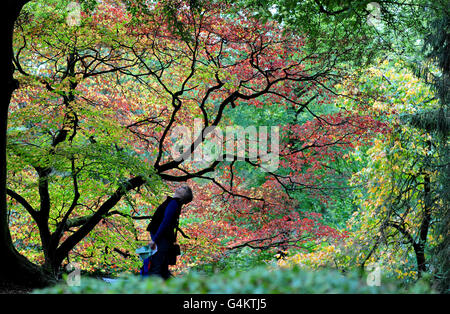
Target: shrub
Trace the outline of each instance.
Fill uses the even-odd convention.
[[[210,276],[206,276],[198,272],[191,272],[181,277],[171,279],[165,282],[159,278],[151,278],[143,279],[137,276],[129,276],[121,278],[112,283],[107,283],[102,280],[82,277],[80,286],[69,286],[62,283],[49,288],[34,291],[34,293],[127,293],[131,294],[152,293],[204,294],[209,293],[234,294],[238,293],[251,294],[266,294],[281,293],[285,294],[300,293],[425,293],[432,292],[428,285],[421,281],[408,290],[401,287],[396,281],[382,281],[380,286],[368,286],[365,280],[361,278],[354,272],[343,274],[335,270],[328,269],[313,271],[307,271],[296,267],[289,269],[272,269],[265,267],[258,267],[245,272],[232,270]]]

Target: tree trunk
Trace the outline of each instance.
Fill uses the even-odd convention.
[[[13,38],[14,24],[22,8],[29,0],[8,0],[1,3],[6,14],[4,15],[1,39],[6,55],[0,60],[1,68],[1,72],[4,77],[3,84],[4,89],[1,93],[0,104],[0,207],[0,285],[15,285],[31,287],[41,287],[53,282],[52,278],[43,272],[41,268],[28,261],[25,257],[19,254],[13,245],[9,228],[6,195],[7,159],[6,145],[7,143],[7,130],[8,110],[12,94],[18,86],[18,82],[14,79],[13,74],[14,70],[12,62],[13,58]]]

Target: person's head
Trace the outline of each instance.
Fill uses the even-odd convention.
[[[189,186],[185,185],[181,186],[176,189],[173,197],[175,198],[179,198],[183,204],[186,204],[191,202],[193,198],[193,194],[191,189]]]

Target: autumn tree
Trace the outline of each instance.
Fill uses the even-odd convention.
[[[128,10],[119,4],[111,2],[107,8],[81,12],[81,25],[69,26],[57,16],[47,27],[38,27],[39,18],[49,17],[52,12],[26,12],[18,25],[17,47],[13,60],[24,89],[18,92],[13,114],[18,123],[11,130],[11,136],[21,140],[11,141],[11,153],[36,172],[38,201],[35,205],[21,194],[28,193],[27,183],[21,187],[13,185],[8,190],[9,196],[21,205],[38,225],[46,267],[56,274],[61,263],[71,249],[101,221],[128,191],[139,188],[150,182],[152,176],[175,182],[198,178],[211,181],[225,192],[251,200],[263,201],[262,197],[234,192],[232,186],[227,186],[207,174],[213,172],[222,161],[218,159],[207,165],[196,165],[186,161],[188,156],[202,145],[212,128],[224,123],[224,110],[229,107],[279,103],[294,109],[297,115],[308,109],[307,95],[325,93],[324,85],[329,77],[336,76],[331,72],[334,62],[333,52],[328,55],[306,54],[301,50],[306,38],[298,35],[283,33],[281,27],[275,23],[262,24],[249,16],[248,12],[234,12],[232,6],[218,3],[208,3],[198,6],[181,2],[162,3],[146,9],[129,3]],[[117,117],[125,130],[133,136],[129,143],[135,152],[152,152],[147,161],[156,170],[154,175],[149,168],[144,174],[132,176],[124,174],[112,181],[121,187],[114,189],[111,183],[96,208],[89,207],[90,212],[74,214],[82,207],[81,184],[86,180],[82,173],[93,174],[88,162],[102,159],[109,160],[113,168],[132,156],[122,153],[123,144],[116,141],[125,133],[96,117],[96,110],[88,107],[95,104],[106,111],[117,98],[110,92],[106,102],[99,101],[110,87],[98,80],[105,75],[117,78],[118,86],[128,91],[120,101],[124,115]],[[170,136],[174,127],[183,123],[192,123],[194,117],[200,117],[202,124],[200,135],[193,140],[181,159],[175,160],[170,152],[174,141]],[[58,202],[52,197],[51,186],[58,180],[71,181],[72,201],[67,194],[61,201],[71,203],[64,212],[58,211],[55,223],[54,206]],[[131,92],[137,89],[128,85],[134,82],[148,90],[143,96],[146,101],[139,109],[130,110]],[[52,117],[47,124],[32,121],[42,101],[51,105],[42,114]],[[254,167],[261,167],[261,162],[248,158],[248,149],[243,159]],[[236,160],[235,154],[231,153],[222,159]],[[125,162],[125,167],[129,173],[135,166]],[[112,137],[107,140],[102,137],[100,130]],[[108,181],[115,169],[107,169]],[[114,160],[108,158],[104,154],[121,157]],[[36,58],[42,63],[35,71]],[[20,121],[29,121],[24,129]],[[11,167],[12,182],[16,170]],[[94,155],[93,150],[106,153]],[[37,106],[32,106],[32,95]],[[97,34],[86,33],[95,29]],[[317,148],[323,144],[309,145]]]
[[[21,87],[15,94],[12,107],[9,147],[11,161],[10,182],[7,192],[10,197],[24,208],[38,228],[44,257],[43,268],[57,277],[62,262],[72,250],[108,213],[128,191],[148,183],[155,193],[158,189],[158,181],[150,178],[153,173],[152,168],[135,156],[124,141],[131,132],[126,127],[126,110],[118,125],[110,120],[118,113],[112,110],[124,110],[116,98],[112,97],[105,101],[105,93],[109,88],[102,85],[98,77],[123,70],[135,64],[113,43],[122,37],[127,10],[104,3],[98,6],[95,11],[85,11],[83,19],[74,24],[67,20],[67,16],[61,14],[57,3],[40,11],[31,4],[19,19],[14,61]],[[68,178],[71,186],[71,195],[55,193],[55,189],[65,189]],[[110,196],[104,198],[91,195],[91,189]],[[17,184],[17,176],[27,178]],[[45,19],[45,27],[39,24]],[[54,33],[56,27],[59,31]]]
[[[81,1],[82,9],[77,5],[78,15],[72,16],[79,20],[71,21],[67,20],[62,23],[56,23],[57,18],[67,17],[68,2],[62,3],[52,2],[42,6],[34,6],[35,12],[23,12],[19,24],[15,25],[16,20],[20,14],[22,7],[29,1],[10,1],[7,8],[13,13],[8,16],[8,28],[12,31],[7,33],[7,43],[12,44],[13,29],[22,31],[17,40],[18,46],[13,54],[13,47],[8,44],[8,52],[12,52],[5,60],[8,65],[7,70],[9,91],[5,95],[9,97],[4,102],[5,108],[2,133],[7,131],[8,110],[11,93],[19,87],[19,81],[12,76],[14,71],[25,78],[21,83],[42,96],[42,89],[48,94],[53,93],[53,98],[47,99],[51,104],[58,97],[67,110],[61,110],[64,106],[60,106],[59,117],[64,117],[60,125],[51,127],[44,132],[51,137],[50,145],[56,146],[65,141],[72,142],[77,133],[78,123],[81,123],[76,108],[72,107],[76,92],[74,92],[78,84],[77,79],[90,77],[114,71],[114,61],[118,56],[112,53],[113,47],[108,52],[95,50],[96,46],[91,46],[92,50],[83,50],[84,55],[80,56],[75,48],[86,49],[88,45],[86,41],[77,46],[69,36],[67,24],[78,25],[81,14],[93,8],[95,1]],[[2,278],[7,282],[31,285],[43,285],[52,280],[47,274],[19,254],[12,243],[8,223],[8,212],[2,198],[1,214],[2,220],[2,251],[5,255],[2,259]],[[51,235],[49,227],[45,223],[49,217],[48,176],[53,170],[36,156],[35,160],[28,160],[28,165],[34,164],[41,177],[39,188],[41,199],[42,211],[37,211],[22,197],[10,188],[8,194],[28,209],[30,215],[38,221],[43,229],[41,235],[47,248],[45,250],[49,256],[50,248],[56,249],[55,240],[61,237],[61,231],[65,228],[64,223],[68,218],[68,214],[61,225]],[[40,33],[44,38],[49,39],[48,46],[30,40],[34,46],[31,48],[25,34],[29,35],[35,31],[39,32],[39,18],[48,15],[55,29],[43,28]],[[52,65],[46,67],[45,62],[39,64],[33,64],[34,60],[26,60],[25,64],[21,63],[24,49],[31,49],[48,62],[53,61]],[[39,48],[57,51],[57,48],[67,48],[72,45],[71,50],[59,51],[55,56],[39,55]],[[6,144],[6,133],[2,134],[2,169],[6,164],[5,154]],[[56,4],[62,9],[63,17],[59,14],[52,16],[52,11]],[[115,197],[117,202],[124,193],[120,190],[109,201],[113,203]],[[83,63],[82,69],[93,71],[90,73],[84,72],[80,73],[76,63]],[[62,35],[57,39],[52,41],[48,36],[51,30],[55,36]],[[23,25],[24,21],[30,22],[34,29],[29,33],[31,25]],[[75,200],[79,198],[74,177],[75,191]],[[29,121],[25,129],[32,127],[33,121]],[[7,175],[2,170],[2,184]],[[50,69],[53,65],[55,71],[52,77]],[[54,150],[46,151],[51,155],[55,155]],[[23,108],[26,103],[22,103],[19,107]],[[77,33],[81,37],[87,34]],[[74,27],[79,31],[84,28]],[[34,66],[40,67],[36,72]],[[7,192],[2,185],[2,191]],[[61,29],[61,33],[54,32]],[[21,118],[27,118],[26,114]],[[124,185],[128,187],[129,182]],[[79,37],[75,36],[75,41]],[[22,157],[27,155],[22,153]],[[27,20],[31,17],[31,21]]]
[[[20,206],[38,226],[46,269],[57,275],[62,261],[100,222],[114,214],[123,215],[119,202],[125,197],[136,199],[144,187],[155,188],[148,195],[159,193],[160,180],[175,183],[190,180],[203,180],[212,184],[200,210],[206,210],[214,197],[226,209],[217,214],[214,228],[202,228],[203,232],[211,232],[207,239],[225,237],[230,248],[248,247],[265,248],[297,246],[314,237],[339,236],[334,230],[321,224],[319,215],[304,215],[292,199],[292,192],[306,189],[326,194],[318,183],[326,172],[323,160],[343,155],[342,151],[380,131],[384,126],[370,117],[337,110],[325,114],[321,110],[336,94],[333,87],[345,77],[342,61],[352,59],[362,47],[341,37],[332,48],[317,41],[314,33],[292,31],[271,20],[260,22],[251,11],[226,2],[204,1],[164,1],[146,4],[141,1],[104,1],[96,7],[88,5],[80,11],[80,25],[67,25],[66,16],[57,15],[50,4],[42,10],[32,6],[21,17],[16,29],[15,50],[11,57],[21,89],[16,91],[11,113],[14,121],[10,130],[9,156],[16,164],[11,164],[8,191],[12,204]],[[196,151],[210,147],[217,130],[224,131],[232,121],[230,112],[245,113],[245,108],[263,108],[274,113],[283,110],[288,113],[283,121],[273,121],[283,132],[279,145],[280,169],[266,169],[266,152],[254,153],[254,146],[237,144],[242,150],[223,151],[212,160],[195,160]],[[260,188],[249,188],[237,171],[239,162],[264,174]],[[178,143],[173,133],[178,126],[194,126],[200,120],[198,128],[176,157],[173,149]],[[344,11],[327,8],[316,3],[323,14],[336,16]],[[133,214],[149,214],[148,208]],[[193,227],[190,232],[199,234],[199,228]],[[251,143],[249,136],[245,136],[242,142]],[[7,225],[5,204],[5,232],[9,232]],[[44,27],[39,23],[48,18]]]
[[[160,19],[149,21],[139,44],[129,48],[141,62],[139,68],[125,72],[139,80],[157,95],[162,108],[168,111],[168,121],[156,143],[159,147],[155,160],[155,167],[163,179],[171,181],[181,181],[197,178],[210,181],[216,185],[221,194],[227,194],[236,198],[225,198],[231,213],[254,219],[254,225],[263,227],[247,234],[241,243],[235,243],[232,247],[249,246],[264,248],[295,245],[302,237],[296,228],[301,228],[302,223],[294,209],[294,202],[274,201],[274,197],[262,191],[269,190],[283,195],[299,189],[322,190],[316,182],[312,183],[314,172],[323,167],[320,163],[324,156],[334,155],[332,147],[347,146],[379,128],[376,121],[368,117],[351,116],[343,113],[326,116],[316,112],[334,95],[329,87],[343,79],[335,63],[340,56],[333,51],[319,53],[303,51],[304,47],[309,40],[306,35],[290,33],[275,22],[262,23],[248,16],[248,11],[232,12],[233,7],[225,4],[213,3],[198,8],[186,6],[182,1],[171,3],[178,14],[179,34],[168,36],[167,23]],[[285,109],[289,112],[285,125],[279,125],[285,131],[280,148],[280,171],[267,171],[263,162],[263,154],[251,159],[252,151],[248,144],[243,155],[239,156],[237,152],[224,152],[209,163],[197,163],[189,158],[206,145],[217,129],[225,131],[231,111],[244,112],[248,107],[261,108],[275,112]],[[201,121],[201,126],[191,141],[184,145],[181,158],[175,159],[172,153],[173,142],[170,136],[172,129],[183,123],[193,125],[195,116]],[[267,182],[259,188],[247,191],[235,169],[241,159],[251,168],[266,171]],[[299,119],[304,113],[310,121],[301,127]],[[142,124],[135,130],[143,134],[148,129]],[[261,218],[272,222],[267,224],[255,222]],[[248,124],[251,116],[240,119]],[[254,208],[261,208],[260,213],[255,213]]]

